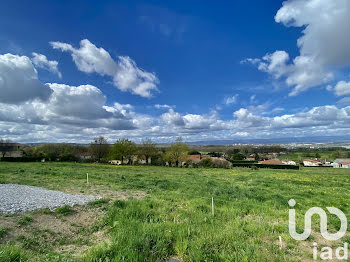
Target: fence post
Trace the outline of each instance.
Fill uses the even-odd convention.
[[[212,216],[214,216],[214,201],[212,196]]]

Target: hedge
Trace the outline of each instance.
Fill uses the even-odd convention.
[[[297,165],[283,165],[267,164],[249,163],[234,163],[233,162],[232,167],[243,167],[252,168],[250,167],[255,166],[259,168],[263,168],[278,169],[292,169],[299,170],[299,166]]]
[[[258,163],[258,161],[256,160],[245,161],[241,160],[231,160],[229,161],[233,164],[249,164]]]
[[[5,162],[32,162],[41,161],[42,158],[28,157],[4,157],[6,158],[1,158],[1,160],[0,161]]]

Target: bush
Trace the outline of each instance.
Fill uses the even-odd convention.
[[[209,158],[204,158],[206,159],[203,159],[198,163],[198,167],[211,167],[212,165],[212,160]]]
[[[232,167],[232,165],[229,161],[225,160],[221,160],[217,159],[213,161],[212,160],[212,164],[211,167],[216,168],[224,168],[228,169]]]
[[[258,167],[255,165],[251,165],[251,169],[254,170],[258,170]]]

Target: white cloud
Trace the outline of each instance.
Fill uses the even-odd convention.
[[[282,7],[278,11],[275,17],[276,23],[282,23],[286,26],[305,27],[302,32],[304,34],[298,39],[297,43],[300,50],[300,55],[294,58],[292,62],[289,62],[289,55],[284,51],[277,51],[271,54],[266,55],[261,59],[253,58],[242,60],[257,66],[259,70],[269,73],[276,79],[283,78],[287,85],[293,88],[289,95],[294,96],[313,87],[321,86],[328,83],[334,79],[334,75],[332,71],[336,65],[338,67],[348,66],[350,63],[350,36],[347,32],[350,25],[350,3],[346,0],[331,1],[311,0],[289,0],[284,2]]]
[[[344,105],[350,105],[350,97],[345,97],[343,98],[338,101],[337,100],[337,104]]]
[[[350,82],[340,81],[339,81],[334,88],[334,89],[336,96],[340,96],[349,95],[350,93]]]
[[[153,106],[157,109],[170,109],[175,107],[176,106],[172,106],[165,104],[156,104]]]
[[[289,59],[289,55],[284,51],[276,51],[271,54],[267,54],[261,59],[254,59],[253,65],[256,65],[259,70],[267,73],[271,75],[274,79],[278,79],[283,78],[288,86],[293,87],[293,88],[289,95],[294,96],[300,93],[309,89],[309,88],[327,83],[333,80],[333,73],[326,71],[323,65],[322,65],[311,56],[297,56],[290,64]],[[245,61],[250,62],[250,59]]]
[[[159,81],[155,74],[144,71],[137,67],[136,63],[129,57],[119,56],[118,70],[114,76],[114,83],[120,90],[125,91],[129,91],[135,94],[139,95],[143,97],[152,97],[151,91],[153,90],[157,91],[157,85]]]
[[[38,79],[37,72],[34,67],[29,58],[25,56],[21,56],[10,54],[0,55],[0,90],[1,94],[0,98],[0,102],[7,103],[20,103],[24,102],[28,100],[39,99],[45,100],[49,97],[52,92],[50,88],[41,83]]]
[[[298,44],[301,56],[312,56],[320,63],[324,65],[333,65],[344,66],[349,64],[350,60],[350,51],[348,47],[350,46],[350,35],[347,33],[350,25],[350,5],[348,0],[327,1],[321,0],[290,0],[284,2],[282,7],[278,11],[275,17],[275,21],[283,24],[287,26],[301,27],[305,27],[303,31],[303,36],[298,39]]]
[[[102,94],[101,90],[94,86],[90,85],[72,86],[61,84],[52,83],[54,84],[48,84],[53,91],[48,104],[48,108],[50,112],[59,116],[67,116],[78,117],[84,119],[90,119],[107,118],[112,116],[112,113],[105,110],[103,107],[106,101],[106,97]]]
[[[180,114],[176,112],[172,109],[171,110],[170,108],[168,112],[161,115],[161,120],[166,124],[177,126],[184,126],[185,124],[184,120]]]
[[[227,97],[225,100],[225,104],[227,105],[234,104],[236,103],[239,95],[237,94],[234,95],[230,97]]]
[[[80,47],[78,50],[69,44],[60,42],[50,42],[50,43],[54,49],[59,49],[62,51],[67,51],[72,53],[73,60],[80,71],[87,73],[97,73],[103,76],[106,75],[112,77],[115,86],[122,91],[128,91],[134,94],[144,97],[152,97],[152,91],[158,91],[157,86],[159,82],[157,76],[153,73],[147,72],[139,68],[131,58],[127,56],[119,56],[117,62],[113,60],[109,53],[104,48],[98,48],[87,39],[85,39],[80,41]]]
[[[272,75],[277,79],[282,76],[287,74],[290,70],[291,68],[286,64],[289,60],[289,54],[284,51],[275,51],[274,53],[265,55],[260,62],[256,62],[260,59],[254,59],[254,63],[258,65],[258,69],[262,71],[266,72]]]
[[[48,60],[46,56],[42,54],[39,54],[34,52],[32,53],[33,57],[31,60],[36,67],[44,69],[49,71],[53,73],[58,75],[59,78],[62,78],[62,74],[61,73],[58,69],[58,62],[56,61],[52,61]]]

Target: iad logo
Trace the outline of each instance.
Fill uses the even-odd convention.
[[[339,231],[336,233],[329,233],[327,229],[327,214],[322,208],[318,207],[313,207],[308,209],[304,217],[304,232],[300,234],[296,232],[296,221],[295,219],[296,213],[295,209],[289,209],[289,232],[292,238],[296,240],[306,240],[310,236],[311,232],[311,220],[312,216],[316,214],[320,217],[320,232],[323,237],[327,240],[331,241],[338,240],[343,237],[346,232],[347,228],[347,219],[345,215],[342,211],[337,208],[333,207],[325,207],[330,213],[336,215],[340,219],[341,225]],[[344,247],[340,247],[336,249],[336,259],[347,259],[348,255],[348,244],[344,242]],[[325,260],[332,259],[333,255],[333,251],[331,247],[323,247],[321,250],[320,258]],[[314,243],[313,254],[314,259],[317,260],[317,243]],[[290,207],[294,207],[297,202],[293,199],[289,199],[288,203]],[[340,255],[340,252],[343,252],[343,255]]]
[[[306,240],[310,236],[311,232],[311,219],[314,214],[320,215],[320,231],[323,237],[328,240],[337,240],[343,237],[346,232],[347,228],[347,219],[345,215],[342,211],[337,208],[333,207],[326,207],[331,214],[335,214],[339,218],[341,222],[341,226],[338,232],[333,234],[327,232],[327,215],[325,211],[321,208],[317,207],[312,207],[306,212],[305,217],[305,221],[304,232],[300,234],[296,232],[295,214],[295,209],[289,209],[289,231],[291,236],[296,240]],[[289,199],[288,203],[290,207],[294,207],[297,202],[293,199]]]

